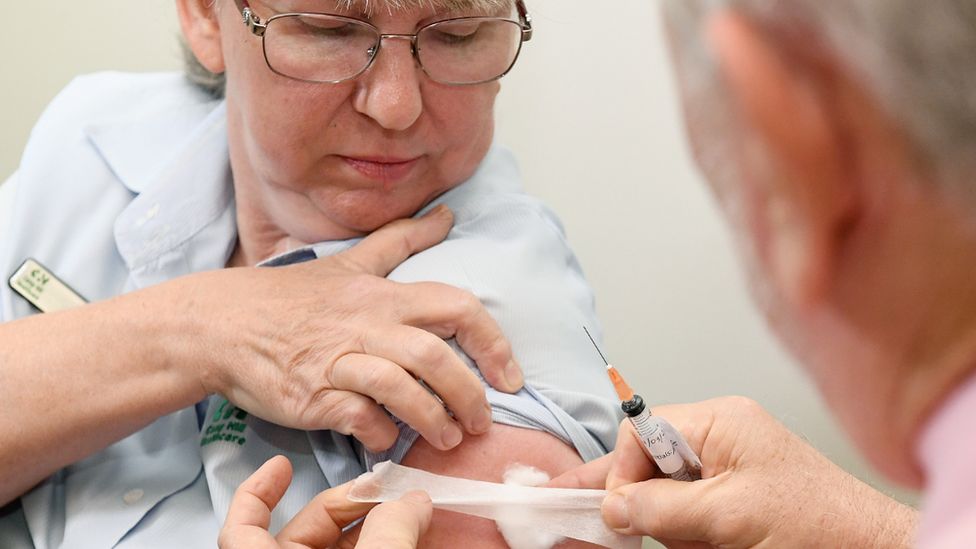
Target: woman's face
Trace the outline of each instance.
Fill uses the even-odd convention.
[[[497,82],[471,86],[448,86],[431,81],[417,65],[408,40],[384,40],[377,58],[367,72],[353,80],[337,84],[311,84],[273,74],[264,61],[261,40],[242,24],[240,15],[231,1],[227,1],[217,10],[223,59],[226,67],[229,142],[239,210],[266,230],[307,242],[346,238],[369,232],[395,219],[411,216],[431,200],[470,177],[485,156],[493,137],[493,104],[500,87]],[[446,16],[429,7],[390,11],[381,6],[369,17],[362,15],[362,4],[353,2],[353,9],[337,9],[334,0],[270,0],[251,4],[263,21],[277,12],[330,12],[368,20],[384,33],[414,33],[419,26]]]

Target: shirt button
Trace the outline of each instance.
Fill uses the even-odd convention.
[[[134,489],[125,493],[122,498],[124,502],[128,505],[132,505],[138,502],[142,499],[144,495],[144,491],[141,489]]]

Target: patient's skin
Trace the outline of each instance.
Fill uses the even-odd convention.
[[[502,483],[504,471],[513,463],[529,465],[544,471],[553,477],[582,464],[582,460],[572,448],[551,435],[532,430],[494,424],[487,435],[467,438],[463,444],[451,451],[441,452],[422,439],[417,442],[403,461],[403,465],[426,470],[437,474]],[[442,510],[435,510],[431,526],[417,547],[453,549],[460,547],[467,549],[509,548],[492,520]],[[600,547],[596,545],[574,540],[568,540],[556,546],[560,549]]]

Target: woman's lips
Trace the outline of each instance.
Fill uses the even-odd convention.
[[[350,166],[360,173],[368,178],[390,184],[403,180],[411,173],[419,161],[420,157],[410,159],[388,158],[373,158],[347,157],[343,156],[342,159]]]

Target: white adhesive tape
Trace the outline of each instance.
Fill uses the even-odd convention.
[[[640,547],[641,538],[618,535],[603,523],[600,507],[607,493],[601,490],[562,489],[516,486],[442,476],[386,462],[375,465],[373,472],[362,475],[350,490],[349,499],[353,501],[379,503],[398,499],[408,492],[422,490],[430,496],[435,508],[443,509],[511,524],[514,516],[527,528],[538,528],[556,536],[576,539],[616,549],[635,549]]]

